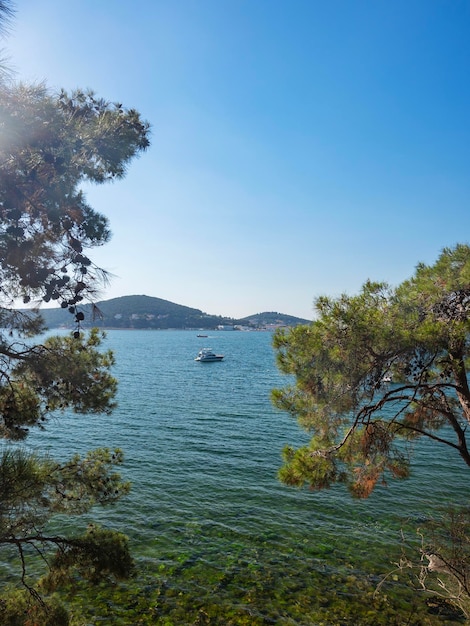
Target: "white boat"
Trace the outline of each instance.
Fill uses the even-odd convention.
[[[224,355],[216,354],[209,348],[202,348],[199,352],[195,360],[202,362],[210,362],[221,361],[224,357]]]

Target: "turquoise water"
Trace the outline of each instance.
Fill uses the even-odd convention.
[[[362,596],[377,584],[399,556],[402,529],[409,520],[418,522],[444,503],[453,501],[453,494],[467,495],[468,471],[452,452],[430,445],[419,445],[411,479],[380,488],[366,501],[352,501],[342,487],[319,493],[285,487],[276,480],[284,444],[302,444],[308,437],[289,416],[271,407],[270,390],[288,382],[277,370],[269,332],[215,332],[202,340],[195,331],[117,331],[108,331],[105,346],[114,350],[116,358],[115,374],[119,380],[119,406],[111,416],[90,417],[67,414],[51,422],[46,432],[32,434],[28,444],[58,457],[102,446],[120,447],[126,452],[122,474],[134,483],[130,496],[111,509],[96,512],[103,524],[121,529],[128,535],[150,596],[156,592],[161,601],[152,623],[233,623],[226,618],[211,622],[175,616],[185,597],[207,614],[207,603],[219,603],[238,613],[254,616],[245,623],[312,624],[360,623],[355,617],[327,617],[345,610],[343,604],[336,610],[335,600],[362,603]],[[210,347],[226,356],[220,363],[200,363],[193,360],[201,347]],[[418,611],[398,582],[387,591],[397,597],[411,615]],[[426,623],[424,616],[416,621],[385,621],[380,623]],[[173,621],[159,622],[157,615],[173,615]],[[145,623],[122,620],[89,623]],[[326,617],[318,622],[318,610]]]

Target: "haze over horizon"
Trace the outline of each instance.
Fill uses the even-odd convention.
[[[114,236],[109,244],[91,253],[93,260],[116,276],[99,300],[142,293],[218,315],[240,318],[270,310],[312,320],[315,296],[357,292],[367,278],[397,284],[410,276],[418,262],[433,263],[443,247],[469,242],[470,89],[468,78],[470,63],[470,3],[463,0],[356,1],[274,0],[267,2],[204,0],[137,0],[133,3],[111,1],[15,0],[16,13],[3,46],[19,81],[44,81],[53,89],[92,88],[99,96],[138,110],[153,126],[151,149],[129,167],[128,176],[112,185],[85,188],[92,207],[108,216]]]

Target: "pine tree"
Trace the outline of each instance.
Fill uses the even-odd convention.
[[[278,332],[274,339],[279,367],[285,373],[294,376],[295,384],[273,392],[274,403],[298,419],[302,427],[313,434],[309,444],[296,450],[289,445],[284,451],[284,462],[279,476],[285,483],[298,486],[307,484],[314,489],[327,488],[336,483],[345,483],[356,498],[368,497],[378,482],[382,484],[391,478],[406,478],[409,474],[412,447],[405,445],[421,437],[430,439],[438,446],[446,446],[454,450],[457,458],[470,468],[468,429],[470,421],[470,392],[468,381],[470,315],[470,246],[458,245],[444,250],[434,265],[419,264],[415,275],[394,289],[386,284],[367,282],[357,296],[344,295],[335,299],[321,297],[316,302],[317,319],[310,325]]]
[[[38,597],[36,585],[28,578],[28,560],[31,553],[49,555],[50,570],[42,589],[51,590],[73,572],[93,580],[102,575],[128,576],[133,566],[125,536],[93,525],[77,536],[49,534],[44,530],[52,517],[58,514],[80,515],[96,505],[112,504],[130,490],[115,470],[124,458],[120,450],[100,449],[61,462],[28,452],[22,443],[33,428],[45,428],[51,416],[67,410],[80,414],[112,412],[117,383],[110,373],[114,355],[100,348],[102,338],[96,330],[82,333],[80,303],[93,300],[108,275],[93,263],[89,250],[104,243],[111,237],[107,218],[89,206],[81,187],[84,182],[103,183],[124,177],[129,161],[149,146],[149,126],[135,110],[105,101],[91,92],[52,93],[43,85],[22,85],[2,80],[0,87],[0,436],[5,440],[0,455],[0,546],[4,554],[14,550],[20,562],[19,578],[32,595]],[[42,302],[56,301],[74,317],[76,328],[72,335],[44,338],[39,308]],[[24,600],[0,601],[0,623],[10,620],[12,605],[22,608]],[[44,607],[41,600],[33,611],[36,620]],[[9,3],[0,3],[0,12],[9,10]],[[66,623],[66,615],[59,607],[57,615]]]

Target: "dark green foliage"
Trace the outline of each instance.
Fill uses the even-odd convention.
[[[463,462],[470,466],[470,455],[467,445],[467,431],[470,420],[470,392],[467,380],[470,320],[470,246],[459,245],[452,249],[445,249],[434,266],[419,265],[413,278],[394,289],[385,284],[367,282],[358,296],[342,296],[336,299],[321,297],[316,302],[317,318],[311,325],[278,332],[273,339],[280,370],[294,377],[294,384],[273,392],[274,403],[297,419],[313,435],[310,444],[298,450],[287,448],[284,454],[285,464],[280,473],[281,479],[289,485],[301,486],[306,483],[313,489],[326,488],[337,482],[346,483],[354,497],[367,497],[378,483],[384,483],[390,478],[406,478],[409,474],[410,449],[405,444],[419,437],[426,437],[440,444],[453,447]]]
[[[102,337],[95,329],[86,335],[80,331],[84,316],[78,305],[92,299],[108,276],[93,262],[87,251],[106,242],[110,236],[108,220],[88,204],[81,188],[84,182],[102,183],[123,177],[130,160],[149,145],[149,127],[135,110],[109,103],[89,92],[51,94],[44,85],[23,85],[7,81],[5,68],[0,68],[0,438],[5,439],[0,456],[0,549],[9,554],[15,550],[19,567],[18,577],[27,593],[14,591],[0,599],[0,623],[7,625],[30,626],[37,624],[64,626],[69,623],[67,613],[54,599],[41,599],[27,569],[30,557],[40,555],[46,564],[51,550],[58,553],[49,563],[50,575],[60,581],[67,571],[94,580],[103,577],[122,577],[130,574],[131,561],[125,536],[110,530],[91,527],[83,536],[66,536],[47,532],[48,523],[56,514],[79,515],[98,505],[112,504],[129,491],[129,486],[114,469],[123,461],[121,450],[101,449],[61,462],[28,451],[17,443],[25,439],[32,428],[44,428],[50,415],[57,416],[66,409],[79,413],[108,413],[113,409],[117,382],[111,375],[112,353],[99,351]],[[36,310],[16,311],[18,301],[38,307],[41,302],[57,301],[73,320],[76,328],[69,337],[36,338],[45,328]],[[12,3],[0,0],[0,32],[12,13]]]
[[[60,544],[51,563],[50,572],[41,580],[41,588],[50,592],[70,581],[73,576],[79,576],[86,580],[96,583],[106,577],[112,576],[116,579],[126,579],[132,574],[133,562],[129,551],[127,537],[121,533],[105,529],[91,524],[84,535],[77,537],[65,544]]]
[[[50,337],[40,344],[32,347],[17,342],[5,349],[11,362],[11,370],[3,372],[4,385],[0,385],[0,437],[19,440],[27,436],[29,427],[35,426],[44,427],[50,412],[70,408],[78,413],[109,413],[115,405],[113,399],[117,386],[116,380],[110,375],[109,368],[115,363],[112,353],[97,350],[102,340],[96,328],[86,336],[82,334],[76,338],[71,336],[59,337]]]
[[[280,369],[294,378],[293,384],[281,390],[273,390],[273,401],[280,408],[290,413],[312,436],[309,444],[298,449],[287,447],[284,451],[284,464],[278,475],[285,484],[300,487],[307,484],[313,489],[329,488],[336,483],[345,483],[354,497],[367,498],[378,484],[385,485],[390,478],[408,478],[415,439],[425,438],[440,446],[446,445],[455,451],[457,459],[469,466],[468,430],[470,423],[470,391],[468,381],[470,322],[470,246],[458,245],[444,250],[433,266],[418,265],[414,276],[394,289],[385,284],[366,282],[359,295],[351,297],[344,295],[337,299],[319,298],[316,303],[318,317],[311,325],[278,332],[273,340]],[[437,523],[424,525],[421,531],[423,539],[422,560],[418,566],[406,557],[398,568],[404,571],[418,570],[421,574],[411,582],[436,593],[468,617],[470,610],[469,525],[467,508],[445,513]]]
[[[114,362],[112,352],[100,350],[102,336],[96,329],[84,334],[81,329],[86,314],[78,307],[87,299],[91,300],[107,276],[91,260],[88,250],[106,242],[110,235],[107,219],[89,206],[79,186],[85,181],[102,183],[122,177],[130,160],[148,145],[148,125],[140,120],[138,113],[100,99],[90,92],[53,95],[44,87],[0,83],[0,297],[0,437],[7,440],[0,455],[0,549],[16,551],[20,567],[19,578],[29,592],[26,599],[17,595],[17,611],[8,597],[0,606],[1,624],[67,624],[67,617],[61,608],[45,606],[27,572],[30,556],[40,554],[49,566],[49,577],[44,579],[43,590],[51,590],[70,575],[91,579],[129,576],[132,564],[125,535],[92,525],[83,536],[52,534],[45,529],[55,514],[81,515],[96,505],[110,505],[129,492],[129,486],[114,469],[124,460],[121,450],[100,449],[62,462],[28,452],[16,443],[25,439],[32,428],[44,428],[50,416],[66,410],[82,413],[108,414],[114,408],[117,383],[109,371]],[[44,330],[41,317],[34,311],[17,311],[14,306],[19,297],[24,303],[58,302],[76,326],[72,335],[34,339]],[[49,560],[51,550],[57,555]]]
[[[0,599],[0,623],[4,626],[69,626],[70,623],[67,611],[57,599],[52,598],[45,602],[38,599],[34,600],[31,595],[24,591],[11,592]]]
[[[103,101],[90,92],[61,93],[57,96],[51,95],[44,86],[0,85],[0,125],[2,132],[0,148],[0,279],[3,300],[8,306],[14,298],[21,297],[24,302],[57,300],[65,307],[74,307],[88,295],[93,295],[97,282],[105,276],[92,262],[85,249],[106,243],[110,235],[107,218],[93,210],[87,203],[79,185],[85,181],[102,182],[122,177],[129,161],[136,153],[148,146],[148,125],[141,121],[137,112]]]

